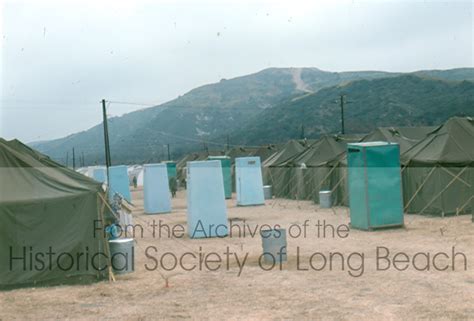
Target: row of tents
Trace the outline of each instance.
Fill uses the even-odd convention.
[[[291,140],[282,145],[272,145],[259,148],[249,148],[239,147],[226,152],[220,151],[193,153],[185,156],[177,163],[178,179],[185,180],[186,162],[207,159],[209,155],[226,155],[230,157],[233,165],[235,157],[256,156],[261,157],[264,185],[271,185],[275,196],[281,198],[319,201],[319,191],[328,190],[332,192],[333,204],[347,206],[348,202],[346,149],[348,143],[383,141],[400,144],[400,151],[405,213],[440,215],[454,215],[473,212],[474,168],[474,120],[469,117],[453,117],[444,124],[436,127],[401,127],[379,128],[366,135],[326,135],[317,140]]]
[[[110,264],[102,255],[93,257],[93,253],[108,252],[108,244],[102,232],[94,233],[97,221],[114,221],[112,213],[107,210],[106,197],[101,183],[63,166],[16,140],[8,141],[0,139],[0,289],[22,286],[75,282],[86,282],[106,277],[110,270],[96,269]],[[292,140],[281,146],[275,145],[252,149],[237,148],[225,153],[232,161],[241,156],[258,156],[263,161],[263,181],[273,186],[274,194],[278,197],[318,201],[319,190],[331,190],[335,204],[348,205],[346,145],[351,142],[389,141],[400,144],[405,212],[412,213],[443,215],[470,213],[474,210],[474,119],[467,117],[456,117],[437,127],[399,128],[380,128],[365,136],[324,136],[317,140]],[[207,159],[210,153],[198,153],[187,156],[177,163],[178,176],[185,174],[186,161]],[[53,261],[52,265],[45,263],[50,256]]]

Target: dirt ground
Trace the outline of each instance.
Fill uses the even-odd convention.
[[[349,212],[347,208],[321,209],[310,201],[269,200],[265,206],[235,207],[235,200],[228,200],[228,218],[241,227],[246,226],[251,230],[264,224],[287,227],[288,249],[288,261],[269,271],[270,265],[258,263],[262,248],[261,236],[239,235],[236,228],[232,237],[205,239],[175,238],[164,235],[153,237],[148,222],[161,220],[169,226],[186,225],[186,194],[181,190],[173,201],[173,213],[158,215],[145,215],[143,211],[142,190],[135,190],[132,197],[135,201],[134,222],[145,227],[144,237],[136,237],[135,258],[135,272],[127,275],[117,275],[115,284],[104,281],[90,285],[64,286],[22,289],[0,293],[0,320],[35,320],[108,319],[112,320],[197,319],[259,319],[367,319],[371,320],[426,319],[474,319],[474,226],[469,215],[445,218],[406,215],[404,228],[373,231],[349,230],[347,238],[344,234],[345,225],[349,223]],[[200,266],[189,253],[199,254],[215,252],[225,259],[224,254],[227,248],[242,260],[249,253],[241,272],[234,256],[230,256],[228,268],[225,260],[215,272]],[[393,257],[396,252],[406,253],[411,260],[418,252],[430,254],[429,271],[419,271],[409,262],[407,270],[399,271],[393,267]],[[150,252],[159,261],[161,255],[168,251],[182,259],[182,267],[189,269],[196,265],[195,271],[185,271],[181,266],[166,272],[162,266],[152,271],[145,269],[154,267],[154,261],[145,256],[145,251],[155,245],[157,252]],[[388,248],[392,266],[385,270],[387,259],[377,259],[377,246],[381,255],[386,254],[381,247]],[[416,267],[421,270],[427,266],[426,255],[419,254],[415,260]],[[326,224],[326,235],[317,235],[317,222]],[[164,267],[169,269],[174,262],[168,254],[163,261]],[[341,236],[333,236],[331,226],[340,229]],[[303,236],[303,226],[308,219],[307,234]],[[215,268],[217,263],[208,263],[209,268]],[[453,248],[457,254],[453,263]],[[404,259],[401,253],[396,259]]]

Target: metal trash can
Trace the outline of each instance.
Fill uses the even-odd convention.
[[[109,240],[110,253],[112,266],[113,271],[117,274],[123,274],[130,273],[134,271],[134,239],[130,238],[125,238],[121,239],[117,239]]]
[[[319,192],[320,208],[331,208],[332,206],[331,191],[327,191],[321,191]]]
[[[264,194],[264,198],[265,200],[272,199],[272,186],[270,185],[265,185],[264,187],[263,185]]]
[[[263,230],[260,232],[262,240],[262,244],[264,261],[271,264],[287,261],[287,246],[286,229],[270,229],[266,230]]]

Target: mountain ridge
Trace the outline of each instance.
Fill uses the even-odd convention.
[[[172,144],[173,155],[178,155],[199,148],[212,139],[221,139],[228,134],[238,133],[240,127],[245,127],[256,119],[276,106],[285,105],[290,99],[304,99],[305,95],[313,95],[324,89],[340,86],[346,86],[353,82],[365,80],[392,78],[407,74],[378,71],[369,71],[329,72],[312,68],[268,68],[255,73],[200,86],[166,103],[132,112],[119,117],[109,118],[109,132],[113,160],[118,163],[158,161],[164,157],[163,144]],[[85,154],[87,163],[103,163],[103,138],[102,125],[98,124],[87,130],[69,135],[59,139],[43,142],[34,142],[29,145],[58,160],[64,159],[67,151],[74,147]],[[450,70],[424,70],[408,74],[424,79],[435,78],[447,82],[463,80],[474,81],[474,68],[458,68]],[[294,80],[294,72],[298,72],[306,90],[302,90]],[[188,141],[173,136],[188,137]]]

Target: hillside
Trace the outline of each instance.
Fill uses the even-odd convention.
[[[230,132],[244,125],[263,110],[291,97],[318,90],[341,82],[364,77],[370,78],[386,76],[387,73],[360,72],[347,75],[322,71],[315,68],[270,68],[254,74],[227,80],[223,79],[218,83],[201,86],[167,103],[109,119],[109,124],[112,159],[114,163],[158,161],[166,156],[164,145],[170,143],[173,156],[177,157],[183,153],[197,148],[210,138]],[[84,153],[87,164],[104,163],[102,125],[100,124],[91,129],[56,140],[29,144],[61,162],[65,162],[66,153],[74,147],[79,154]],[[303,91],[298,86],[298,81],[308,81]],[[302,74],[305,80],[298,79],[298,74]]]
[[[370,93],[372,108],[378,109],[377,102],[389,102],[397,105],[398,86],[404,86],[398,82],[376,82],[377,79],[387,81],[392,78],[399,79],[400,74],[374,71],[352,72],[328,72],[313,68],[269,68],[254,74],[221,81],[217,83],[199,87],[167,103],[109,119],[111,149],[113,164],[158,161],[165,158],[166,153],[165,144],[170,144],[173,158],[177,158],[187,151],[202,149],[205,143],[212,149],[223,147],[211,144],[216,141],[224,145],[228,134],[232,144],[241,143],[254,144],[275,139],[282,140],[300,135],[301,112],[294,112],[292,108],[305,105],[307,109],[316,108],[316,114],[330,118],[336,116],[332,111],[314,107],[313,101],[327,102],[336,99],[343,87],[345,91],[358,82],[361,87],[353,93],[361,96],[357,99],[348,91],[349,97],[362,103],[366,96],[364,92]],[[79,156],[83,153],[87,164],[103,163],[103,138],[102,125],[99,124],[91,129],[55,140],[30,144],[31,146],[61,162],[65,161],[66,153],[74,147]],[[434,79],[458,80],[463,79],[474,80],[474,69],[465,68],[445,71],[421,71],[416,73],[440,85],[432,90],[436,93],[438,89],[440,98],[445,95],[446,86],[458,86]],[[308,127],[308,135],[315,136],[322,132],[333,131],[337,128],[336,119],[329,121],[319,121]],[[272,126],[275,116],[287,121],[282,129]],[[384,88],[385,96],[377,98],[376,91],[378,87],[396,86],[392,88]],[[432,119],[443,119],[447,117],[441,109],[439,116]],[[264,130],[260,127],[263,123],[268,127]],[[359,131],[365,128],[354,128],[350,129]],[[400,119],[409,123],[410,119]],[[414,123],[421,120],[412,119]],[[431,103],[437,104],[432,98]],[[372,84],[367,80],[374,80]]]
[[[379,79],[355,81],[343,86],[337,86],[323,89],[316,93],[297,99],[289,100],[261,114],[240,130],[233,132],[232,136],[239,138],[237,143],[246,144],[260,144],[284,141],[290,138],[300,138],[302,125],[304,125],[306,138],[312,138],[325,134],[340,132],[340,105],[334,101],[342,94],[346,94],[348,102],[345,107],[345,133],[367,133],[376,127],[436,125],[443,123],[447,118],[457,115],[474,115],[474,83],[469,81],[455,82],[420,77],[412,75],[401,76]]]

